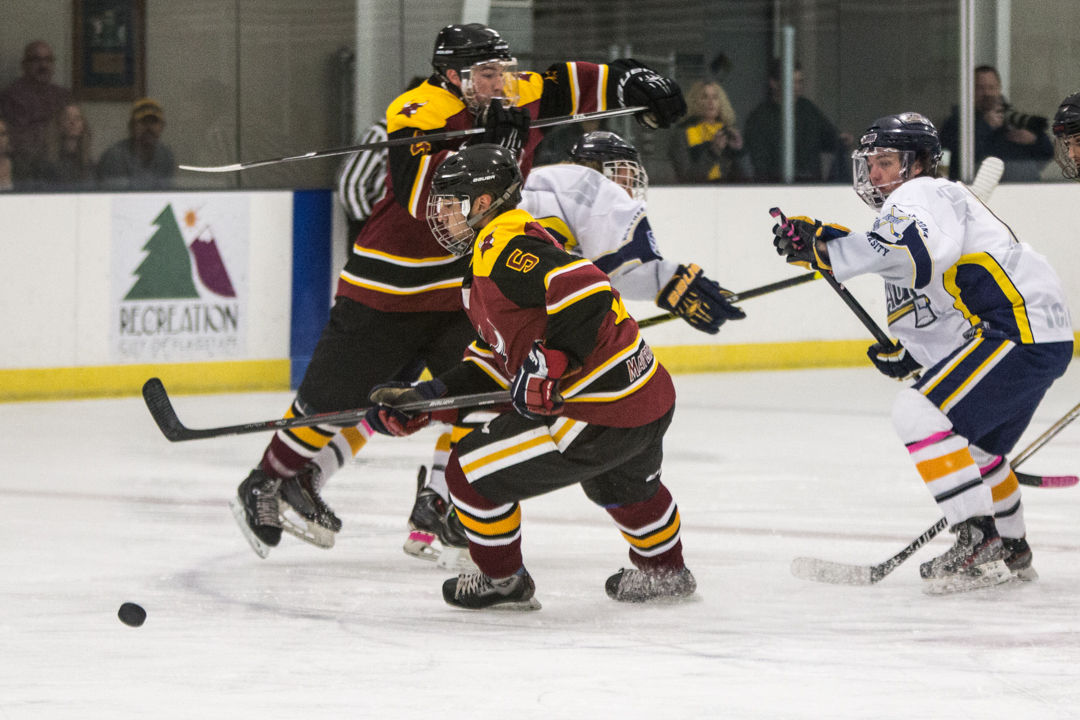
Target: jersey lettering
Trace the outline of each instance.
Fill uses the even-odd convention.
[[[631,382],[635,380],[652,365],[654,358],[651,349],[648,345],[644,345],[637,353],[625,361],[626,368]]]

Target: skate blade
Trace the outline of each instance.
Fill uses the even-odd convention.
[[[320,548],[329,549],[333,547],[335,542],[335,533],[324,526],[297,515],[289,504],[279,498],[279,518],[282,524],[282,530],[303,541]]]
[[[261,558],[266,559],[270,553],[271,547],[260,540],[251,530],[247,524],[245,510],[238,498],[232,498],[229,503],[233,516],[241,532],[255,553]]]
[[[924,592],[929,595],[942,595],[966,592],[1002,584],[1013,580],[1013,575],[1002,559],[982,564],[972,569],[975,574],[956,575],[944,578],[935,578],[927,580],[924,586]]]
[[[452,570],[470,571],[476,569],[467,548],[441,547],[441,543],[437,542],[436,536],[422,531],[413,530],[403,545],[403,549],[406,554],[419,559],[436,563],[436,567]]]

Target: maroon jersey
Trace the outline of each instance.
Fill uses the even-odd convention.
[[[339,278],[337,295],[353,299],[377,310],[415,312],[461,310],[461,280],[468,268],[468,259],[450,255],[434,240],[424,217],[432,173],[445,158],[475,136],[433,143],[424,140],[422,135],[474,128],[474,117],[463,102],[457,89],[434,75],[424,83],[396,98],[387,109],[388,138],[417,137],[416,144],[388,148],[387,192],[383,200],[374,207]],[[614,82],[608,83],[608,66],[581,62],[555,64],[542,75],[530,72],[519,73],[519,107],[525,108],[533,119],[596,111],[617,106]],[[519,164],[525,176],[531,167],[535,147],[543,137],[542,130],[530,130]]]
[[[466,311],[482,340],[471,344],[464,360],[500,386],[507,388],[536,340],[567,355],[571,365],[560,381],[559,390],[565,400],[563,416],[600,425],[616,427],[636,427],[657,420],[673,406],[675,394],[670,376],[654,356],[606,275],[589,261],[568,254],[525,210],[511,210],[494,219],[479,235],[472,254],[471,273],[463,292]]]

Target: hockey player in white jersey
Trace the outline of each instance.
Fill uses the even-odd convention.
[[[533,168],[525,183],[521,207],[535,217],[573,254],[590,259],[607,274],[625,299],[654,300],[658,307],[670,311],[703,332],[715,334],[725,321],[745,318],[743,311],[727,302],[730,292],[705,276],[695,263],[682,264],[662,258],[647,216],[645,201],[648,179],[635,148],[613,132],[595,131],[582,136],[570,151],[570,162]]]
[[[901,341],[891,347],[874,344],[868,354],[877,368],[891,377],[921,376],[897,395],[892,412],[895,429],[956,537],[954,547],[920,567],[928,592],[952,592],[1001,583],[1014,576],[1028,580],[1036,578],[1026,534],[1019,484],[1006,459],[1050,385],[1065,372],[1073,351],[1073,331],[1060,279],[1045,258],[1023,242],[963,185],[934,177],[942,148],[934,125],[920,113],[906,113],[879,118],[864,134],[853,155],[854,190],[879,215],[869,230],[861,233],[806,217],[783,218],[773,229],[775,248],[790,261],[831,272],[840,283],[869,272],[884,279],[890,332]]]
[[[698,330],[714,335],[726,321],[746,318],[743,311],[726,300],[731,293],[704,275],[700,267],[693,263],[682,264],[662,258],[647,216],[645,198],[649,179],[634,147],[612,131],[593,131],[582,136],[570,151],[570,162],[534,167],[526,179],[519,207],[533,216],[571,253],[589,259],[609,276],[624,299],[656,301],[657,306],[678,316]],[[463,425],[437,446],[430,473],[419,484],[412,515],[429,514],[428,507],[448,507],[448,492],[443,473],[452,445],[468,428]],[[424,531],[420,523],[410,520],[412,528],[404,546],[406,553],[424,559],[437,559],[442,565],[460,564],[460,553],[439,554],[447,550],[447,541],[465,537],[455,530],[456,522],[452,515],[447,518],[450,524],[435,547],[436,535]],[[472,418],[484,423],[492,413],[475,413]]]
[[[1055,137],[1055,160],[1061,169],[1064,178],[1076,180],[1080,178],[1078,171],[1080,160],[1080,91],[1069,95],[1063,99],[1053,119],[1052,130]]]

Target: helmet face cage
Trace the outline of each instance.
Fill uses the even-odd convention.
[[[1080,145],[1080,134],[1075,134],[1071,135],[1056,135],[1054,139],[1054,157],[1055,161],[1061,169],[1062,174],[1065,179],[1076,180],[1080,175],[1078,171],[1077,166],[1070,153],[1070,148],[1074,146]]]
[[[426,217],[429,227],[439,244],[454,255],[465,255],[475,239],[476,231],[467,221],[471,208],[471,200],[467,197],[460,197],[450,194],[437,194],[433,193],[429,195],[426,210]]]
[[[915,159],[915,152],[910,150],[902,151],[894,148],[866,147],[852,151],[853,173],[853,186],[856,193],[867,205],[876,210],[880,210],[889,194],[904,181],[910,179],[909,175],[910,169]],[[870,170],[868,158],[874,156],[893,152],[899,156],[900,168],[899,181],[893,181],[887,185],[879,186],[874,185],[870,178]]]
[[[487,108],[492,101],[498,101],[508,108],[516,105],[520,96],[518,83],[517,62],[516,58],[502,59],[497,58],[479,62],[458,70],[461,86],[461,91],[466,104],[473,112],[480,112]]]
[[[601,171],[603,175],[625,189],[630,196],[636,200],[645,201],[648,186],[648,177],[645,168],[635,161],[629,160],[608,160],[603,162]]]

